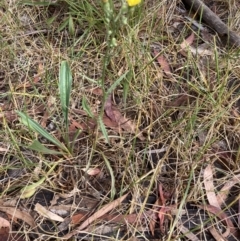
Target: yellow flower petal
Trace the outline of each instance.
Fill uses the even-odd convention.
[[[140,1],[142,0],[127,0],[128,5],[130,6],[134,6],[142,2]]]

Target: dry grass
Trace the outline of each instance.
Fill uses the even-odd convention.
[[[190,205],[204,205],[209,202],[204,185],[203,174],[208,164],[212,164],[216,192],[229,180],[239,175],[239,146],[240,136],[239,121],[240,103],[239,99],[240,69],[239,53],[235,50],[224,47],[218,37],[210,34],[209,49],[214,55],[195,56],[188,52],[185,57],[179,53],[180,45],[193,30],[181,11],[185,7],[178,1],[145,1],[132,16],[128,28],[121,27],[116,35],[118,46],[110,50],[110,61],[105,71],[103,61],[107,47],[103,9],[93,1],[61,1],[60,5],[46,6],[27,6],[14,1],[2,0],[0,4],[0,14],[2,18],[0,25],[1,56],[0,63],[0,93],[1,115],[5,114],[0,123],[0,178],[1,204],[10,200],[17,208],[32,214],[40,229],[34,229],[25,224],[13,222],[12,230],[24,235],[24,240],[61,240],[62,235],[75,228],[66,225],[66,229],[62,232],[57,231],[58,223],[50,221],[33,211],[35,203],[40,202],[49,208],[53,195],[58,200],[56,206],[64,205],[65,217],[71,217],[82,209],[95,211],[111,201],[111,195],[115,189],[115,199],[127,192],[131,192],[131,201],[127,202],[114,211],[119,214],[143,213],[151,208],[150,199],[157,200],[159,182],[167,193],[173,193],[166,206],[176,205],[177,212],[168,221],[166,233],[162,234],[156,224],[155,238],[166,240],[188,240],[179,227],[181,221],[196,234],[202,235],[200,240],[209,240],[206,228],[220,221],[208,217],[201,221],[200,210]],[[48,130],[60,139],[64,130],[58,90],[59,68],[62,59],[69,62],[73,75],[70,115],[76,122],[89,124],[88,119],[74,110],[82,108],[82,98],[85,97],[93,112],[100,113],[103,103],[103,97],[94,95],[89,89],[99,87],[99,83],[104,82],[104,88],[108,88],[126,71],[130,72],[126,79],[114,90],[114,105],[135,124],[145,138],[144,141],[137,138],[138,133],[133,134],[123,130],[120,134],[108,128],[109,143],[106,142],[101,132],[96,130],[84,130],[78,137],[72,156],[43,155],[28,148],[33,140],[40,137],[19,122],[18,118],[9,118],[9,112],[18,110],[28,113],[36,122],[48,125]],[[149,216],[139,224],[116,225],[109,231],[113,237],[107,237],[106,233],[97,233],[97,228],[93,225],[77,240],[89,239],[113,240],[122,239],[137,235],[145,240],[152,239],[148,228]],[[237,1],[223,1],[215,11],[234,31],[239,32],[240,12]],[[25,186],[37,181],[47,173],[51,165],[60,160],[54,171],[30,198],[21,199],[20,190]],[[172,70],[172,77],[167,77],[153,57],[153,48],[165,56]],[[226,201],[226,210],[233,218],[238,210],[230,203],[235,203],[239,198],[239,185],[235,185]],[[86,167],[101,168],[101,174],[95,177],[87,175],[81,170]],[[75,26],[63,27],[69,16],[73,17]],[[195,226],[188,221],[197,213],[199,217],[194,220]],[[54,122],[57,130],[49,130],[49,124]],[[194,46],[203,42],[200,38],[194,40]],[[112,227],[107,222],[99,227]],[[87,205],[80,201],[88,197]],[[102,79],[104,69],[104,81]]]

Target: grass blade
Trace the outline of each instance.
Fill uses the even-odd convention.
[[[60,98],[62,109],[64,117],[65,123],[67,129],[68,131],[68,110],[69,106],[71,89],[72,83],[72,75],[68,64],[66,61],[62,61],[60,69],[59,78],[59,82]]]
[[[63,144],[46,131],[43,127],[33,120],[27,115],[22,112],[18,111],[17,112],[17,113],[21,118],[22,123],[34,131],[41,135],[48,140],[63,150],[66,151],[67,149]]]
[[[109,140],[107,131],[105,126],[101,117],[98,118],[100,129],[101,130],[103,135],[107,142],[108,144],[109,142]]]
[[[110,163],[104,154],[101,152],[102,155],[108,170],[109,170],[109,171],[111,178],[111,199],[113,200],[115,196],[116,192],[115,183],[115,179],[113,170]]]
[[[94,117],[94,116],[89,105],[88,104],[86,99],[84,95],[82,98],[82,106],[84,110],[85,111],[86,111],[88,115],[92,118]]]
[[[129,72],[128,70],[127,72],[126,72],[119,77],[110,87],[107,91],[107,95],[111,94],[120,83],[126,76]]]
[[[58,155],[63,153],[56,151],[50,149],[46,147],[37,140],[34,140],[32,144],[29,146],[27,147],[30,148],[32,150],[36,151],[46,154]]]

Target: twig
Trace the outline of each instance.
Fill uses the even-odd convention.
[[[191,10],[195,11],[197,14],[201,16],[202,20],[217,32],[222,39],[231,45],[236,47],[240,47],[240,36],[238,36],[235,32],[231,31],[225,23],[213,12],[200,0],[182,0],[184,3],[191,7]]]

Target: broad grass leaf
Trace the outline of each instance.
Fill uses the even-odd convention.
[[[75,32],[75,28],[73,19],[71,15],[69,17],[68,29],[70,34],[73,36]]]
[[[49,149],[40,143],[38,140],[34,140],[32,144],[29,146],[28,147],[29,149],[40,152],[45,154],[49,154],[56,155],[63,154],[60,152]]]
[[[68,64],[66,61],[62,61],[60,69],[59,78],[59,82],[60,98],[62,109],[66,126],[67,128],[68,126],[68,113],[70,98],[72,82],[72,75]]]
[[[40,125],[29,117],[29,116],[23,113],[24,112],[17,111],[17,113],[21,118],[22,123],[34,131],[41,135],[48,140],[63,150],[67,150],[65,146],[59,141],[50,134]]]

